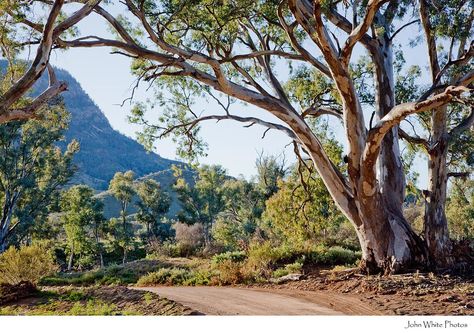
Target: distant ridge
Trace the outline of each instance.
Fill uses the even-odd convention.
[[[148,152],[136,141],[113,129],[105,116],[72,75],[63,69],[55,69],[58,79],[68,83],[68,91],[62,94],[67,109],[71,114],[71,122],[68,130],[65,135],[66,141],[58,144],[63,147],[74,138],[80,143],[80,151],[75,157],[75,162],[78,167],[78,171],[71,182],[75,184],[79,183],[88,185],[99,191],[107,190],[110,180],[116,172],[131,170],[135,173],[137,178],[169,169],[173,163],[183,165],[183,163],[163,158],[156,153]],[[47,86],[48,78],[45,74],[36,85],[36,90],[41,91]],[[0,60],[0,69],[6,68],[7,64],[6,60]]]

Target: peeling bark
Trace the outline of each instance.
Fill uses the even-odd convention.
[[[447,168],[448,138],[446,126],[447,119],[447,110],[445,106],[434,111],[432,119],[432,139],[435,145],[429,152],[428,163],[429,177],[428,190],[428,194],[426,198],[424,224],[424,235],[432,261],[438,266],[446,266],[452,264],[451,251],[451,242],[449,236],[448,224],[445,212],[447,190],[448,172]]]

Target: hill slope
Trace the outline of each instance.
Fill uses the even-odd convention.
[[[75,162],[79,169],[72,182],[86,184],[97,190],[106,190],[110,180],[116,172],[130,170],[134,171],[137,177],[169,169],[172,164],[182,164],[175,161],[163,158],[157,154],[147,151],[136,141],[113,129],[106,117],[73,77],[66,70],[56,69],[58,79],[68,83],[68,91],[62,94],[67,109],[71,114],[71,122],[68,130],[65,135],[66,143],[75,138],[80,144],[80,151],[75,157]],[[47,76],[43,76],[37,85],[37,89],[44,89],[47,84]]]
[[[142,181],[146,179],[153,179],[160,183],[161,187],[171,196],[171,204],[169,212],[167,213],[167,217],[171,219],[175,218],[177,213],[180,211],[181,207],[176,193],[172,187],[175,181],[172,169],[168,169],[147,175],[136,180],[138,181]],[[119,201],[116,200],[109,191],[104,191],[95,196],[98,198],[104,203],[104,215],[107,219],[120,216],[120,211],[121,207]],[[189,184],[194,184],[194,172],[189,169],[182,169],[183,176]],[[132,215],[137,212],[137,208],[136,204],[138,199],[136,195],[132,200],[132,204],[127,207],[127,215]]]

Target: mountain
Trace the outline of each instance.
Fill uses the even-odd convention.
[[[105,116],[76,80],[66,71],[60,69],[56,69],[57,78],[68,83],[68,91],[62,94],[67,109],[71,114],[71,122],[68,130],[65,135],[66,139],[63,145],[75,138],[80,144],[80,150],[75,157],[75,162],[78,167],[78,171],[71,183],[86,184],[99,191],[106,190],[110,180],[116,172],[131,170],[139,177],[169,169],[172,164],[182,164],[175,161],[163,158],[152,152],[148,152],[138,143],[134,140],[113,129]],[[40,91],[47,86],[47,74],[38,83],[36,88]]]
[[[70,184],[85,184],[93,188],[98,192],[97,197],[104,201],[104,215],[108,218],[120,216],[120,204],[107,190],[110,181],[116,172],[132,170],[138,181],[151,178],[159,182],[164,190],[171,196],[171,205],[168,217],[173,218],[181,207],[176,194],[172,189],[175,179],[171,168],[173,164],[183,167],[183,176],[188,182],[193,183],[193,172],[183,163],[163,158],[152,152],[148,152],[138,143],[134,140],[113,129],[105,116],[72,75],[64,70],[55,68],[55,71],[59,80],[68,82],[68,90],[61,95],[67,109],[71,115],[69,127],[65,134],[65,141],[57,144],[63,149],[73,138],[80,143],[80,150],[73,159],[78,169]],[[48,78],[45,73],[34,87],[32,95],[36,95],[46,89],[48,84]],[[6,67],[8,62],[0,59],[0,76]],[[136,213],[136,206],[132,203],[127,211],[127,215]],[[138,198],[133,198],[134,204]]]

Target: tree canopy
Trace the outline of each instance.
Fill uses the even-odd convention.
[[[474,120],[471,95],[474,72],[472,68],[472,1],[443,1],[435,3],[422,0],[416,2],[395,0],[335,1],[284,0],[280,1],[165,0],[159,1],[126,0],[119,2],[93,2],[93,10],[114,32],[114,37],[92,36],[61,37],[55,40],[56,47],[112,47],[115,53],[133,58],[132,69],[139,82],[146,81],[156,87],[157,93],[150,105],[139,104],[132,111],[131,120],[145,126],[141,139],[150,145],[153,140],[173,135],[180,144],[180,155],[194,157],[204,151],[205,143],[199,138],[199,123],[210,120],[231,120],[285,132],[294,144],[296,155],[310,160],[338,208],[354,226],[361,245],[364,266],[370,271],[398,271],[414,265],[443,265],[450,252],[449,236],[444,211],[447,176],[446,155],[447,138],[456,137],[471,127]],[[400,137],[416,144],[424,145],[429,155],[430,188],[427,201],[424,239],[416,234],[403,215],[406,183],[400,148]],[[417,69],[406,69],[408,75],[395,75],[403,72],[403,60],[408,53],[406,47],[397,48],[405,31],[413,33],[414,43],[423,42],[427,51],[425,62],[430,64],[431,83],[416,83]],[[322,116],[334,118],[331,125],[342,123],[346,153],[344,166],[333,160],[321,136],[312,125],[313,120]],[[401,124],[416,114],[432,122],[429,140],[424,140]],[[206,97],[220,106],[222,112],[197,113],[192,106],[197,97]],[[252,105],[266,111],[271,119],[236,111],[232,106],[236,100]],[[147,109],[160,106],[164,109],[154,122],[147,114]],[[123,7],[123,15],[113,16],[110,5]],[[444,45],[446,51],[437,54]]]

